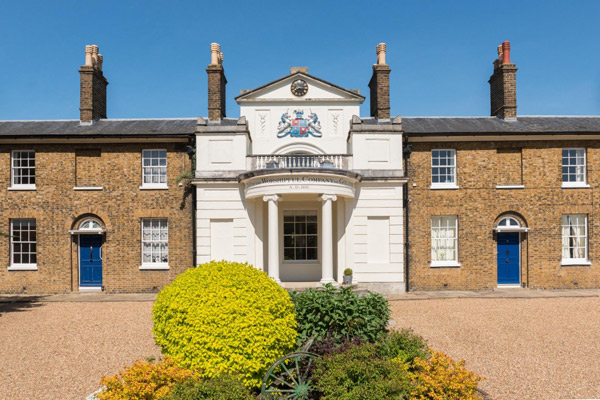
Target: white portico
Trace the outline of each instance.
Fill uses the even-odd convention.
[[[353,268],[356,283],[395,293],[404,290],[404,251],[403,186],[405,182],[402,155],[402,132],[400,119],[358,118],[360,104],[366,99],[355,90],[347,90],[308,74],[306,68],[298,68],[282,78],[253,90],[243,91],[236,99],[240,107],[241,119],[199,120],[196,139],[196,258],[198,264],[217,258],[250,263],[285,285],[290,282],[341,283],[344,268]],[[219,66],[209,66],[209,86],[211,71]]]

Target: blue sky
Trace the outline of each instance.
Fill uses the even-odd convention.
[[[3,52],[0,67],[0,119],[77,119],[79,115],[79,66],[83,64],[85,44],[98,44],[104,57],[104,71],[108,81],[108,117],[114,118],[193,117],[207,114],[207,81],[205,69],[210,60],[209,46],[212,41],[221,43],[225,61],[228,116],[239,116],[239,108],[233,99],[241,89],[251,89],[287,74],[290,66],[308,66],[311,74],[347,88],[358,88],[366,96],[377,43],[386,41],[388,48],[387,60],[391,67],[391,113],[404,116],[435,115],[489,115],[489,78],[498,43],[511,40],[512,59],[519,69],[517,76],[518,113],[522,115],[599,115],[600,111],[599,1],[436,1],[432,0],[310,1],[119,1],[57,0],[53,1],[3,1],[0,7],[0,48]],[[369,113],[367,99],[361,110],[363,117]]]

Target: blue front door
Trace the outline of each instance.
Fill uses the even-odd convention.
[[[508,233],[497,233],[497,280],[498,284],[520,284],[520,256],[519,252],[520,248],[519,243],[519,232],[512,232]]]
[[[81,235],[80,238],[79,248],[80,272],[80,286],[85,287],[95,287],[102,286],[102,235]]]

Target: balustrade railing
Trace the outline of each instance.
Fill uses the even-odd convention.
[[[303,154],[301,155],[256,155],[247,157],[249,158],[249,170],[274,169],[316,168],[350,169],[350,155],[321,155]]]

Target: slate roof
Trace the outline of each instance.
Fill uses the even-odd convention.
[[[478,135],[517,134],[525,135],[546,134],[600,134],[600,117],[596,116],[518,116],[516,120],[505,120],[495,117],[402,117],[402,126],[405,133],[410,136],[463,135],[461,136]]]
[[[167,137],[191,135],[195,134],[198,118],[182,118],[180,119],[102,119],[90,124],[81,124],[79,120],[55,120],[33,121],[0,121],[0,137],[21,137],[25,136],[32,137],[134,137],[157,136]]]

